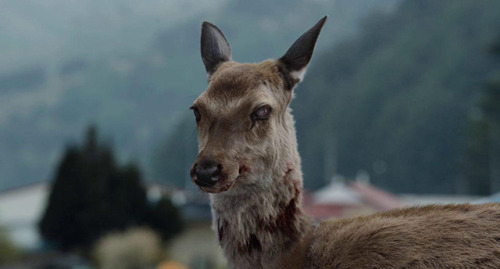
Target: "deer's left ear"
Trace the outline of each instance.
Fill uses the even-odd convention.
[[[231,54],[230,47],[228,43],[221,30],[214,25],[208,22],[203,22],[202,26],[201,39],[201,54],[204,65],[209,76],[213,74],[216,70],[219,65],[223,62],[231,60]]]
[[[279,60],[281,64],[286,68],[281,72],[287,72],[288,80],[292,80],[284,83],[292,89],[296,83],[300,82],[303,78],[308,65],[312,56],[314,50],[315,44],[323,26],[327,19],[327,15],[320,20],[311,28],[296,40],[288,50]]]

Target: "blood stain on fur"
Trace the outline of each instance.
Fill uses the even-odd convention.
[[[220,223],[221,221],[219,218],[217,222],[218,235],[219,243],[222,243],[223,237],[225,226],[226,224],[224,220],[222,224]]]
[[[250,236],[247,241],[242,244],[238,249],[240,253],[247,253],[249,254],[255,251],[257,252],[261,252],[262,250],[262,246],[260,242],[260,241],[255,234],[250,234]]]

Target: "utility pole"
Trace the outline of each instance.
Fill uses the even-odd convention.
[[[500,191],[500,143],[499,139],[500,135],[500,128],[494,123],[490,122],[489,127],[489,148],[488,150],[489,170],[490,194],[492,194]]]
[[[338,154],[337,141],[337,137],[336,135],[332,135],[327,137],[326,137],[325,141],[324,154],[324,165],[323,165],[325,185],[328,185],[333,176],[337,173],[337,162],[338,162],[337,158]]]

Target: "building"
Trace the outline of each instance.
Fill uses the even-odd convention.
[[[304,211],[317,220],[321,220],[331,218],[351,217],[370,214],[380,211],[385,211],[406,206],[409,204],[402,199],[390,193],[375,187],[367,182],[361,181],[355,181],[347,183],[342,180],[333,180],[330,184],[321,189],[313,193],[306,193],[304,197]]]
[[[37,228],[38,222],[46,206],[47,196],[49,192],[47,182],[39,182],[0,191],[0,226],[6,229],[14,243],[20,247],[28,250],[35,249],[41,246],[41,242]]]

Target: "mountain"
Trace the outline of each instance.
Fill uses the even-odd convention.
[[[0,3],[0,51],[0,152],[0,188],[49,179],[65,145],[74,143],[88,124],[95,123],[106,136],[109,143],[114,145],[122,160],[134,159],[146,168],[146,175],[150,178],[155,176],[151,169],[156,150],[185,112],[194,98],[206,85],[204,70],[199,57],[199,36],[201,21],[206,20],[214,22],[224,30],[234,48],[235,60],[247,61],[279,56],[300,33],[325,14],[329,13],[331,26],[322,39],[329,45],[356,34],[361,19],[371,12],[390,13],[399,1],[389,0],[382,2],[374,0],[362,1],[339,0],[335,1],[307,1],[303,0],[283,1],[181,1],[103,1],[94,0],[78,2],[58,0],[42,1],[25,1],[7,0]]]
[[[456,1],[415,1],[407,0],[402,2],[394,12],[374,14],[365,18],[359,33],[341,42],[333,43],[320,37],[319,42],[324,47],[314,55],[304,82],[298,86],[292,105],[296,121],[299,149],[302,159],[305,186],[311,190],[327,183],[335,173],[354,179],[358,174],[369,175],[373,184],[391,191],[401,193],[463,193],[484,195],[500,189],[491,189],[487,171],[466,171],[471,167],[487,169],[488,165],[476,163],[486,159],[483,141],[473,142],[470,132],[483,132],[475,136],[484,136],[484,130],[470,130],[471,119],[478,118],[480,101],[486,82],[494,71],[500,68],[500,62],[487,51],[500,36],[500,2],[484,0]],[[188,161],[194,159],[197,150],[188,146],[196,142],[193,116],[189,115],[168,138],[157,157],[156,172],[168,183],[180,185],[187,179]],[[479,144],[475,154],[482,154],[474,163],[467,163],[472,157],[469,152],[474,143]],[[329,21],[324,30],[331,26]]]
[[[498,68],[498,62],[488,53],[488,49],[500,34],[500,2],[484,1],[404,1],[392,16],[374,16],[366,21],[363,34],[354,39],[332,47],[320,56],[310,70],[304,84],[297,90],[297,97],[294,103],[298,132],[299,146],[304,161],[303,165],[307,184],[312,187],[320,186],[332,171],[323,159],[337,160],[334,172],[352,177],[361,172],[369,173],[374,184],[395,192],[458,193],[465,179],[470,187],[489,179],[483,178],[465,178],[464,163],[464,146],[467,142],[467,123],[477,112],[478,101],[485,83],[492,71]],[[477,194],[489,194],[471,188],[465,192]],[[334,149],[335,156],[329,159],[330,153],[324,149]]]

